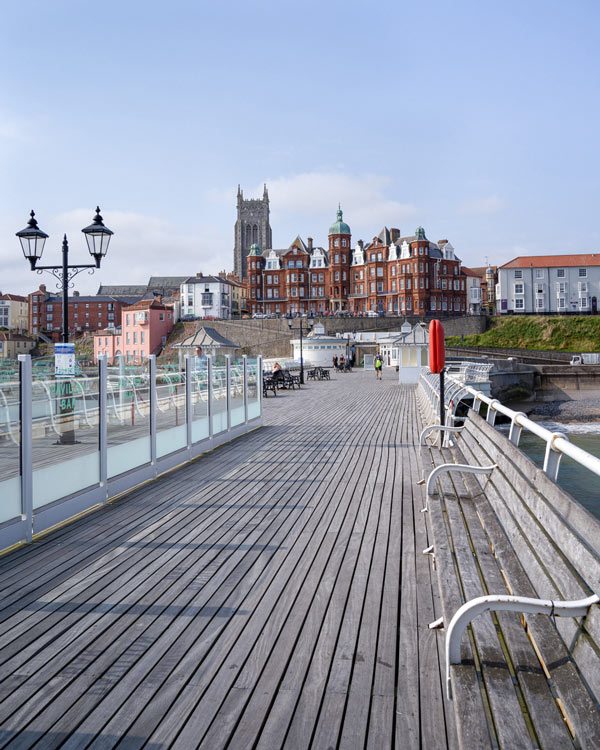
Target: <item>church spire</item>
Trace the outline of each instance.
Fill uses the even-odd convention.
[[[269,199],[268,192],[267,188],[266,183],[264,183],[263,200],[267,201],[268,203]]]

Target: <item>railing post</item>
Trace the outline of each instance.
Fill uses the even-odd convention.
[[[544,473],[553,481],[556,482],[562,456],[560,452],[554,448],[554,441],[558,438],[562,438],[568,441],[568,436],[563,433],[554,432],[547,438],[543,469]]]
[[[498,402],[495,398],[488,404],[488,409],[487,413],[486,420],[491,426],[494,426],[497,414],[497,412],[495,407]]]
[[[185,377],[185,408],[186,430],[186,439],[188,451],[192,445],[192,428],[193,412],[192,389],[192,382],[193,372],[192,363],[195,361],[189,356],[185,356],[185,367],[184,371]]]
[[[148,356],[149,366],[149,386],[150,408],[150,427],[151,449],[151,464],[155,466],[157,455],[157,443],[156,439],[157,433],[157,378],[156,355],[152,354]]]
[[[262,418],[263,404],[263,374],[262,355],[258,355],[257,360],[257,373],[256,377],[257,383],[257,393],[260,407],[259,414]]]
[[[247,425],[248,419],[248,376],[247,355],[243,355],[243,393],[244,415],[244,421]]]
[[[108,472],[107,463],[108,414],[107,409],[107,359],[105,355],[98,357],[98,386],[99,410],[98,417],[99,433],[98,437],[99,457],[99,476],[100,486],[106,488],[106,494],[103,501],[108,502],[107,476]]]
[[[227,420],[227,431],[230,431],[231,427],[231,398],[230,394],[231,386],[231,359],[230,355],[225,355],[226,363],[226,398]]]
[[[209,431],[209,439],[213,437],[212,408],[212,355],[207,355],[207,411]]]
[[[33,498],[32,475],[32,368],[30,355],[22,355],[17,356],[20,364],[20,460],[21,482],[21,503],[22,517],[26,522],[26,541],[31,543],[33,530]]]

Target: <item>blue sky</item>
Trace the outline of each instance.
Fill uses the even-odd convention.
[[[62,232],[71,237],[72,261],[85,259],[84,241],[78,231],[90,221],[97,202],[115,235],[103,268],[93,277],[79,276],[77,288],[92,291],[100,283],[140,282],[152,274],[190,274],[231,268],[236,187],[240,182],[248,198],[269,183],[274,246],[287,246],[298,233],[323,245],[339,199],[355,239],[369,239],[386,224],[410,233],[421,223],[430,239],[449,238],[466,265],[505,261],[519,254],[599,251],[597,208],[599,198],[600,6],[597,2],[540,0],[395,2],[236,2],[106,0],[101,4],[72,0],[24,0],[3,4],[0,49],[0,290],[28,293],[42,280],[29,272],[13,233],[24,226],[31,207],[49,235],[45,261],[57,260]]]

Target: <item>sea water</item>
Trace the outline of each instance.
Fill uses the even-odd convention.
[[[559,468],[557,483],[600,520],[600,478],[568,457],[563,456]],[[539,424],[552,432],[559,432],[566,433],[573,444],[593,455],[600,458],[600,423],[563,423],[547,420],[540,420]],[[524,430],[519,441],[519,448],[539,466],[543,465],[545,450],[545,442]]]

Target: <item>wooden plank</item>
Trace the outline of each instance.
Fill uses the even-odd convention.
[[[453,723],[444,714],[438,635],[418,632],[436,609],[428,560],[420,555],[420,545],[428,540],[424,517],[416,512],[421,497],[412,493],[419,461],[415,444],[420,426],[414,388],[398,387],[391,371],[382,385],[361,372],[280,396],[266,404],[269,427],[135,492],[131,498],[44,539],[6,564],[7,577],[0,584],[9,597],[0,631],[7,670],[0,678],[0,690],[5,688],[5,741],[26,745],[33,737],[46,747],[63,747],[165,744],[181,747],[197,746],[204,736],[205,746],[290,746],[328,738],[341,746],[391,747],[398,727],[399,697],[411,695],[415,737],[455,743]],[[417,669],[401,672],[400,642]],[[29,582],[21,589],[17,579],[25,571]]]

